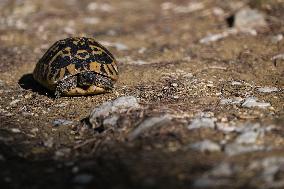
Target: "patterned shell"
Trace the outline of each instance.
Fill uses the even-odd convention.
[[[54,45],[52,45],[38,62],[33,73],[33,78],[49,89],[54,90],[57,82],[63,79],[76,74],[88,71],[93,71],[97,73],[110,78],[115,81],[118,79],[118,72],[117,63],[114,57],[107,49],[93,39],[93,38],[80,37],[76,38],[68,38],[61,40],[57,41]]]

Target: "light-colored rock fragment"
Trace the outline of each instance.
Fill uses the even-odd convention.
[[[225,153],[230,156],[233,156],[241,154],[253,152],[257,151],[261,151],[267,149],[263,146],[257,145],[244,145],[236,143],[231,143],[233,144],[227,144],[225,147]]]
[[[256,89],[259,91],[257,92],[268,93],[277,92],[278,90],[278,88],[274,87],[263,87]]]
[[[89,121],[95,129],[95,127],[97,127],[101,126],[101,125],[105,119],[109,119],[111,115],[115,113],[120,114],[132,109],[138,109],[140,106],[138,102],[138,99],[132,96],[123,96],[125,97],[120,97],[112,101],[109,101],[104,103],[98,107],[94,108],[91,113],[89,117]],[[113,123],[117,118],[116,118],[112,120],[108,120],[111,121]]]
[[[251,144],[255,143],[260,134],[259,132],[255,131],[248,131],[250,132],[245,132],[240,135],[236,138],[236,142],[240,144]]]
[[[258,99],[255,97],[248,97],[248,99],[247,97],[243,103],[242,102],[242,107],[253,108],[253,107],[262,108],[267,108],[271,106],[271,104],[270,103],[262,102],[257,102]]]
[[[202,117],[200,118],[195,118],[188,127],[188,129],[193,130],[191,129],[207,128],[214,128],[215,126],[216,118],[212,118]]]
[[[263,14],[257,10],[248,8],[241,8],[234,16],[234,24],[233,22],[234,27],[239,28],[243,28],[247,29],[248,28],[253,29],[257,28],[266,27],[267,25],[267,23]]]
[[[190,148],[203,152],[207,152],[205,151],[212,152],[217,152],[221,151],[221,146],[218,144],[210,140],[202,140],[204,141],[197,142],[193,144],[190,145]]]
[[[146,131],[154,127],[156,128],[167,124],[168,123],[172,120],[172,116],[168,114],[157,117],[152,117],[148,118],[142,122],[142,123],[138,125],[138,127],[131,132],[128,137],[130,141],[136,138]]]
[[[243,98],[239,97],[233,97],[235,98],[221,99],[220,102],[221,105],[234,104],[240,104],[243,100]]]

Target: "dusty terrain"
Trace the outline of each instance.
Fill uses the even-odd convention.
[[[117,0],[92,2],[88,0],[73,1],[1,0],[0,5],[0,179],[1,188],[164,188],[252,188],[284,188],[284,97],[283,99],[284,73],[284,4],[283,0],[221,1],[208,0],[198,1],[177,0],[168,2],[160,0]],[[119,62],[120,77],[113,92],[101,95],[82,97],[64,97],[56,99],[47,91],[33,81],[31,74],[37,61],[54,41],[71,36],[92,36],[109,48]],[[140,108],[130,108],[125,112],[119,113],[117,121],[98,129],[91,129],[88,118],[93,108],[122,96],[134,96],[139,100]],[[232,32],[216,40],[204,42],[205,37],[230,31],[227,19],[245,6],[259,10],[267,22],[266,27],[246,32]]]

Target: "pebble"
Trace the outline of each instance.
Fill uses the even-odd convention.
[[[217,152],[221,151],[221,146],[218,144],[210,140],[202,140],[204,141],[197,142],[190,145],[190,148],[203,152]]]
[[[87,24],[94,25],[99,23],[100,21],[100,19],[95,17],[85,17],[83,20],[84,23]]]
[[[105,117],[111,114],[112,113],[117,112],[121,113],[126,111],[131,108],[131,109],[135,109],[140,107],[139,103],[137,98],[133,96],[122,96],[124,97],[120,97],[112,101],[109,101],[104,103],[98,107],[94,108],[90,116],[90,119],[98,117]]]
[[[69,148],[64,148],[57,150],[55,153],[55,158],[58,158],[66,156],[70,154],[71,153],[71,149]]]
[[[264,27],[268,26],[267,25],[267,23],[263,14],[257,10],[248,8],[241,8],[234,16],[234,21],[233,25],[234,27],[242,29],[242,28],[247,29],[254,29]]]
[[[251,152],[260,151],[266,150],[267,149],[263,146],[257,145],[245,145],[234,143],[230,143],[232,144],[227,144],[225,147],[225,153],[230,156],[234,156],[237,155]]]
[[[102,44],[109,47],[113,47],[120,51],[123,51],[128,50],[128,46],[124,45],[126,44],[115,42],[101,41],[101,45]]]
[[[168,114],[157,117],[154,117],[148,118],[142,122],[142,123],[138,125],[138,127],[134,129],[135,130],[131,132],[128,137],[130,139],[128,140],[133,140],[140,136],[143,133],[147,130],[148,130],[154,127],[156,128],[157,127],[163,126],[170,122],[172,120],[172,116]]]
[[[94,176],[89,174],[85,174],[87,173],[83,174],[80,174],[75,176],[73,180],[74,183],[79,184],[86,185],[84,184],[89,184],[94,178]]]
[[[105,119],[108,119],[108,116],[110,116],[115,113],[123,113],[131,109],[138,109],[140,106],[136,97],[132,96],[122,96],[124,97],[120,97],[112,101],[105,102],[101,105],[100,106],[93,109],[89,117],[89,121],[92,125],[95,128],[99,126],[100,124],[99,122]]]
[[[271,42],[275,44],[277,44],[279,42],[283,39],[283,35],[282,34],[278,34],[276,35],[271,37]]]
[[[235,98],[221,99],[220,102],[221,105],[234,104],[240,104],[243,100],[243,98],[239,97],[233,97]]]
[[[57,119],[53,121],[53,126],[56,127],[61,126],[65,126],[74,124],[74,122],[69,120],[61,119]]]
[[[236,34],[238,31],[234,29],[229,29],[231,30],[226,30],[220,33],[214,34],[210,34],[199,40],[199,43],[204,44],[209,44],[207,43],[218,41],[227,37],[232,34]]]
[[[272,60],[278,60],[279,59],[284,60],[284,52],[283,54],[279,54],[272,57]]]
[[[257,89],[259,93],[260,92],[265,93],[277,92],[278,90],[278,88],[274,87],[262,87]]]
[[[166,10],[171,10],[176,13],[189,13],[200,10],[204,8],[204,4],[201,2],[192,2],[187,4],[189,5],[177,5],[171,2],[165,2],[161,4],[161,7],[162,9],[168,11]]]
[[[105,12],[111,12],[113,9],[114,8],[110,5],[106,3],[100,3],[92,2],[87,5],[87,9],[90,11],[94,11],[99,10]]]
[[[188,127],[188,129],[193,130],[191,129],[207,128],[213,128],[215,127],[215,123],[217,120],[216,118],[212,118],[202,117],[200,118],[195,118]]]
[[[16,133],[21,133],[21,130],[17,128],[13,128],[12,127],[11,132]]]
[[[240,144],[252,144],[256,142],[258,137],[260,136],[260,132],[254,131],[248,131],[250,132],[245,132],[240,135],[236,138],[236,142]]]
[[[117,125],[117,120],[118,122],[119,116],[118,115],[114,115],[112,116],[107,118],[103,121],[103,125],[106,126],[112,126],[113,127]]]
[[[281,171],[281,167],[283,168],[284,166],[284,157],[280,157],[274,156],[276,157],[267,157],[263,159],[254,161],[249,165],[248,169],[253,170],[260,172],[260,179],[265,181],[266,183],[271,184],[277,182],[276,178],[275,178],[279,172],[282,171],[282,175],[284,171],[283,169]],[[282,181],[282,187],[284,187],[284,183]]]
[[[45,147],[52,148],[54,144],[54,140],[53,137],[48,138],[45,142],[44,140],[44,143],[43,143]]]
[[[257,102],[258,99],[255,97],[248,97],[248,99],[247,97],[243,103],[242,102],[242,107],[252,108],[255,107],[262,108],[264,109],[270,107],[271,105],[270,103],[262,102]]]

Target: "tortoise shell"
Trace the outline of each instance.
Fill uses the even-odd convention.
[[[103,46],[92,38],[80,37],[76,37],[74,38],[68,38],[58,41],[52,45],[38,62],[34,70],[33,75],[34,79],[47,88],[54,91],[58,82],[68,77],[84,72],[91,71],[101,75],[109,78],[113,81],[116,81],[118,78],[118,72],[117,63],[113,55]]]

